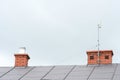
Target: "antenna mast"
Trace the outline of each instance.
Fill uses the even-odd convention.
[[[99,34],[99,30],[101,27],[102,25],[100,24],[102,23],[98,24],[98,41],[97,39],[98,45],[97,43],[98,49],[98,55],[97,53],[98,57],[98,64],[100,64],[100,45]]]

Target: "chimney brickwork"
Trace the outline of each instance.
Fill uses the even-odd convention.
[[[101,50],[99,51],[100,55],[98,58],[98,51],[97,50],[95,51],[87,51],[88,60],[88,64],[111,64],[112,62],[113,51],[111,50]],[[99,63],[98,61],[99,59]]]
[[[15,67],[24,67],[28,66],[28,61],[30,58],[28,54],[17,54],[13,55],[15,56]]]

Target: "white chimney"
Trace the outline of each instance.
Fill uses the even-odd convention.
[[[19,49],[19,53],[26,53],[26,48],[24,47],[20,47]]]

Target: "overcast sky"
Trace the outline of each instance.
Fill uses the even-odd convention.
[[[120,35],[119,37],[120,31],[120,1],[118,0],[0,0],[0,66],[14,66],[14,53],[18,52],[19,47],[26,47],[28,53],[31,59],[29,60],[29,64],[30,66],[51,65],[80,65],[87,64],[87,60],[86,51],[89,50],[95,50],[97,49],[96,44],[97,46],[97,25],[101,20],[103,25],[100,31],[100,49],[105,49],[110,50],[112,49],[114,53],[113,62],[116,63],[120,63]]]

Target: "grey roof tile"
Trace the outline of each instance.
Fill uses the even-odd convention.
[[[74,66],[55,66],[55,68],[45,77],[42,79],[46,79],[57,80],[58,79],[63,80],[70,71]]]
[[[67,80],[71,79],[74,80],[79,79],[79,80],[83,79],[87,79],[89,76],[94,67],[84,66],[85,67],[81,66],[76,66],[75,68],[69,75],[66,79]]]
[[[115,64],[113,65],[101,65],[97,67],[96,66],[90,77],[88,78],[92,80],[93,79],[112,79],[114,75],[114,73],[116,69],[117,64],[116,66]]]
[[[36,67],[25,76],[20,80],[33,80],[34,79],[35,80],[39,80],[45,76],[52,68],[52,66],[43,66],[45,67],[42,66],[40,67]]]
[[[1,77],[11,70],[12,70],[12,67],[0,67],[0,77]]]
[[[0,67],[0,80],[120,80],[120,64],[111,64],[109,65],[94,65],[78,66],[80,65],[76,66],[67,65],[61,66],[43,66],[27,67]]]
[[[15,67],[15,68],[4,76],[0,78],[0,80],[18,80],[22,77],[31,69],[33,68],[31,67]]]

